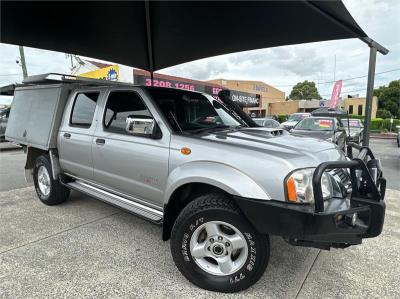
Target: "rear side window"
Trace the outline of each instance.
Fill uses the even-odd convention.
[[[76,96],[72,110],[70,122],[71,126],[77,126],[85,128],[89,128],[91,126],[93,119],[96,106],[97,100],[99,96],[99,93],[91,92],[84,93],[80,93]]]
[[[128,116],[145,116],[152,117],[150,112],[147,108],[143,101],[137,93],[133,91],[114,91],[110,93],[108,98],[105,110],[104,121],[104,129],[116,133],[130,135],[125,131],[126,125],[126,120]]]

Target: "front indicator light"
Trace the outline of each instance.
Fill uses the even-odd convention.
[[[295,181],[292,176],[287,181],[287,190],[288,200],[291,202],[296,202],[297,200],[296,190]]]

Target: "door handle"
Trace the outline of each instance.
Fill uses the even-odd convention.
[[[99,145],[104,145],[105,143],[105,139],[97,138],[96,140],[96,144]]]
[[[63,134],[64,138],[69,139],[71,136],[71,134],[69,133],[65,133]]]

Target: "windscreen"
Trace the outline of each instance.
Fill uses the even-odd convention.
[[[197,93],[164,89],[148,89],[148,91],[166,118],[173,129],[178,132],[186,132],[190,133],[219,127],[223,128],[236,127],[241,125],[239,121],[218,101],[212,97]]]
[[[253,119],[253,121],[257,124],[261,126],[263,126],[264,122],[264,120],[262,119]]]
[[[342,120],[342,122],[344,126],[344,127],[348,127],[349,126],[355,128],[360,128],[362,126],[360,121],[358,120]]]
[[[295,128],[295,130],[301,130],[320,131],[329,131],[333,130],[333,119],[315,118],[306,118],[301,121]]]
[[[306,114],[294,114],[290,116],[288,120],[289,121],[299,121],[308,117],[310,115]]]

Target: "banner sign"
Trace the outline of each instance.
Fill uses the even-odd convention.
[[[119,79],[119,69],[118,65],[113,65],[111,66],[99,69],[93,71],[80,74],[78,75],[87,78],[100,79],[112,81],[118,81]]]
[[[341,91],[342,85],[342,80],[337,80],[339,81],[336,81],[332,92],[330,104],[330,108],[336,108],[337,104],[338,104]]]
[[[231,90],[231,100],[238,104],[241,107],[259,107],[260,105],[260,96],[256,94],[252,94],[244,92],[233,90]]]

